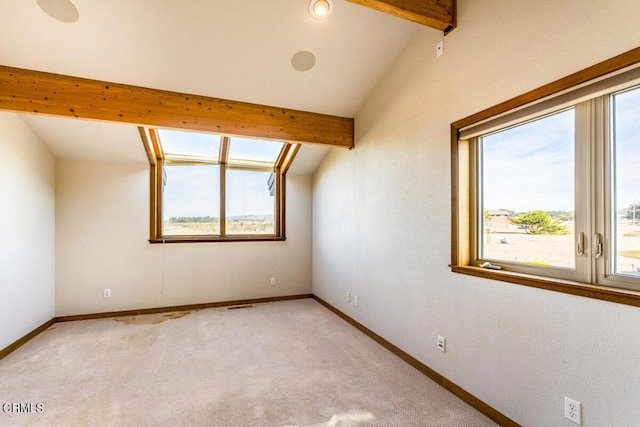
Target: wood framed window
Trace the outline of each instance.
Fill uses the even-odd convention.
[[[640,176],[637,172],[640,159],[640,48],[638,48],[452,124],[452,271],[460,273],[633,305],[640,306]]]
[[[179,130],[139,128],[150,162],[150,243],[188,242],[285,240],[285,176],[300,146],[289,143]]]

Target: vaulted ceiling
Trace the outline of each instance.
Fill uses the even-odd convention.
[[[295,109],[353,118],[377,82],[392,64],[414,33],[424,26],[342,0],[333,0],[335,10],[323,20],[310,17],[308,0],[133,0],[114,0],[99,2],[92,0],[73,0],[80,12],[79,22],[68,24],[54,20],[39,9],[35,1],[0,0],[0,65],[36,70],[140,86]],[[300,50],[310,50],[317,55],[317,65],[310,72],[295,71],[290,64],[291,55]],[[39,118],[28,117],[27,124],[44,129],[44,123],[36,124]],[[59,126],[61,132],[75,121],[71,120]],[[69,147],[57,147],[54,152],[68,152]],[[60,140],[61,136],[48,135],[48,140]],[[82,150],[81,143],[74,150]]]

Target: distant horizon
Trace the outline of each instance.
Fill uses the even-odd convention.
[[[228,216],[225,217],[227,221],[236,219],[251,218],[256,218],[254,217],[269,219],[273,219],[275,216],[272,214],[241,214],[237,215]],[[219,222],[220,218],[219,216],[199,215],[191,215],[189,216],[173,216],[164,220],[170,222],[176,219],[192,219],[194,220],[206,218],[210,218]]]

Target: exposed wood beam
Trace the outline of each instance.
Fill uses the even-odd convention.
[[[120,84],[16,68],[0,66],[0,110],[129,123],[141,126],[176,128],[271,139],[289,142],[310,143],[352,148],[354,141],[354,119],[261,105]]]
[[[455,0],[347,0],[349,1],[385,13],[404,19],[408,20],[443,31],[447,33],[454,29],[456,25]]]

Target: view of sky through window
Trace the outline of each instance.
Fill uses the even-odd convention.
[[[193,218],[198,218],[197,223],[191,227],[188,234],[217,234],[221,231],[219,226],[220,208],[220,166],[216,165],[166,165],[165,170],[165,183],[163,197],[163,214],[164,234],[168,235],[175,234],[186,234],[183,223],[194,223]]]
[[[614,96],[614,123],[613,132],[615,155],[615,171],[616,191],[615,193],[617,208],[621,209],[630,206],[633,202],[640,203],[640,147],[640,88],[624,92]]]
[[[221,137],[218,135],[203,133],[180,131],[161,129],[158,132],[165,155],[169,155],[174,154],[178,155],[199,156],[218,158],[220,150]]]
[[[574,211],[574,109],[565,111],[482,137],[483,192],[484,209],[504,209],[520,212],[537,210],[550,211],[555,210]]]
[[[271,195],[267,184],[270,172],[263,172],[236,170],[227,170],[227,187],[234,190],[226,192],[227,226],[227,233],[232,234],[238,233],[243,234],[273,234],[275,221],[274,215],[275,201]]]
[[[221,182],[225,182],[225,202],[226,234],[265,234],[270,235],[275,233],[275,200],[267,183],[285,143],[234,137],[228,139],[228,159],[219,159],[221,144],[226,143],[220,136],[211,134],[164,130],[159,130],[158,134],[166,159],[170,161],[164,167],[163,206],[163,234],[168,235],[216,235],[221,233],[220,221],[221,213]],[[220,181],[222,172],[225,181]]]
[[[575,264],[573,237],[574,230],[575,164],[574,109],[569,109],[484,136],[481,143],[481,198],[482,216],[481,220],[482,238],[480,242],[482,258],[557,267],[574,268]]]
[[[612,245],[615,259],[614,266],[616,273],[637,275],[640,271],[640,197],[640,122],[640,88],[613,95],[612,108],[613,124],[612,128],[614,187],[611,217],[614,218],[615,237]]]
[[[230,142],[229,153],[229,160],[248,160],[263,161],[273,163],[277,160],[278,156],[281,151],[284,144],[280,142],[267,141],[243,138],[232,137]]]

